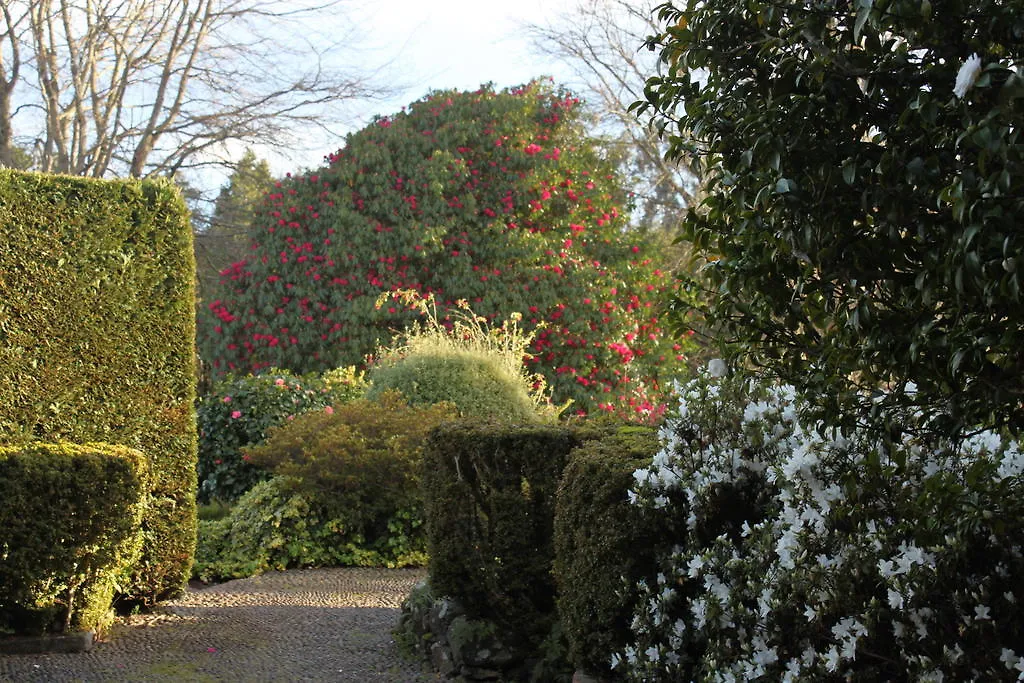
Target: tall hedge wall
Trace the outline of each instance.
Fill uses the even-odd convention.
[[[151,502],[143,522],[144,542],[142,558],[123,597],[148,603],[181,590],[188,577],[195,544],[195,464],[196,458],[194,344],[194,261],[188,212],[176,188],[168,181],[107,181],[0,170],[0,416],[0,442],[36,438],[79,442],[100,441],[137,448],[150,458]]]

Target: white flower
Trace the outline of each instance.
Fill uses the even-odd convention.
[[[705,598],[699,598],[691,602],[691,609],[694,617],[695,627],[702,630],[707,620],[706,616],[707,604]]]
[[[979,605],[974,608],[976,620],[991,620],[990,611],[990,607],[983,605]]]
[[[713,377],[724,377],[727,371],[727,364],[721,359],[716,359],[709,360],[707,367],[707,373]]]
[[[854,659],[856,652],[856,645],[858,638],[868,635],[866,627],[853,617],[849,617],[843,619],[831,629],[833,634],[838,640],[840,645],[842,646],[841,655],[843,659]]]
[[[1024,474],[1024,454],[1015,447],[1011,446],[1004,454],[998,470],[999,477],[1004,479]]]
[[[840,662],[840,655],[838,649],[833,645],[823,657],[826,668],[829,672],[835,672],[837,669]]]
[[[730,595],[730,590],[728,586],[722,582],[720,578],[713,573],[704,577],[704,587],[716,598],[719,603],[724,605],[728,602]]]
[[[982,68],[981,58],[975,53],[968,58],[961,67],[957,75],[953,93],[959,98],[962,99],[978,78]]]

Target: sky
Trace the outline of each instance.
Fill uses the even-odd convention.
[[[344,19],[339,16],[339,27],[354,22],[359,43],[346,54],[357,55],[366,69],[379,68],[381,77],[398,87],[395,97],[381,101],[358,102],[350,106],[351,115],[350,132],[365,126],[374,115],[389,115],[433,90],[453,88],[469,90],[491,81],[499,88],[521,84],[539,76],[552,76],[561,84],[570,84],[571,70],[565,65],[532,49],[523,27],[528,22],[544,25],[552,23],[575,7],[579,0],[517,0],[497,2],[490,0],[391,0],[380,2],[353,0]],[[294,154],[289,159],[277,158],[270,152],[265,153],[276,173],[318,165],[325,154],[334,149],[312,147]]]
[[[567,67],[533,52],[522,26],[526,23],[548,24],[573,7],[578,0],[517,0],[496,2],[492,0],[390,0],[363,11],[369,15],[359,18],[361,26],[367,26],[374,50],[383,55],[390,53],[394,61],[389,71],[402,80],[408,80],[411,86],[402,102],[414,101],[431,90],[446,88],[472,89],[491,80],[500,87],[519,84],[541,75],[568,77]]]

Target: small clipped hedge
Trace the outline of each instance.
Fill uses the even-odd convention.
[[[285,370],[270,370],[258,376],[229,377],[215,384],[210,393],[202,397],[197,411],[199,435],[198,478],[198,500],[204,504],[214,500],[232,502],[258,482],[269,478],[269,473],[244,459],[242,451],[245,447],[263,442],[271,428],[285,423],[299,414],[352,400],[363,395],[366,385],[361,375],[352,368],[342,368],[323,374],[295,375]]]
[[[148,460],[141,452],[125,447],[105,444],[35,443],[0,448],[0,633],[33,634],[100,629],[108,623],[115,588],[139,556],[142,545],[141,525],[147,497]]]
[[[537,647],[555,622],[553,562],[553,531],[556,489],[569,454],[579,442],[572,429],[562,426],[522,425],[462,420],[443,424],[431,433],[424,454],[424,489],[431,585],[438,594],[450,596],[464,605],[471,617],[487,618],[497,623],[510,645],[528,649]]]
[[[622,649],[630,640],[629,626],[637,599],[629,589],[640,581],[653,582],[657,573],[656,548],[665,544],[665,530],[672,521],[663,516],[656,516],[630,503],[628,493],[635,483],[633,472],[648,465],[660,444],[652,427],[608,425],[606,429],[594,431],[588,440],[572,452],[558,489],[555,519],[555,574],[558,585],[558,615],[569,645],[569,657],[575,667],[603,677],[611,676],[610,653]]]
[[[439,351],[431,353],[418,353],[374,367],[370,376],[372,384],[367,395],[372,399],[389,390],[399,390],[413,405],[426,405],[443,402],[453,402],[466,417],[491,418],[497,417],[517,422],[539,422],[540,418],[535,402],[518,376],[511,376],[496,358],[475,351]]]

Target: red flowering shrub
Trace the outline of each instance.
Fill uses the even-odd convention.
[[[223,271],[226,298],[211,303],[200,322],[200,348],[216,374],[279,367],[305,372],[358,363],[417,314],[398,300],[376,309],[373,303],[382,292],[410,289],[434,296],[443,312],[461,298],[490,320],[521,312],[526,330],[536,330],[528,366],[546,376],[556,402],[573,399],[571,411],[657,413],[661,390],[659,376],[681,359],[679,346],[659,328],[654,299],[667,283],[626,231],[627,195],[611,164],[601,158],[579,122],[579,101],[566,93],[535,83],[509,91],[436,92],[393,117],[382,118],[351,136],[323,169],[284,181],[266,196],[263,228],[252,247],[252,257]]]

